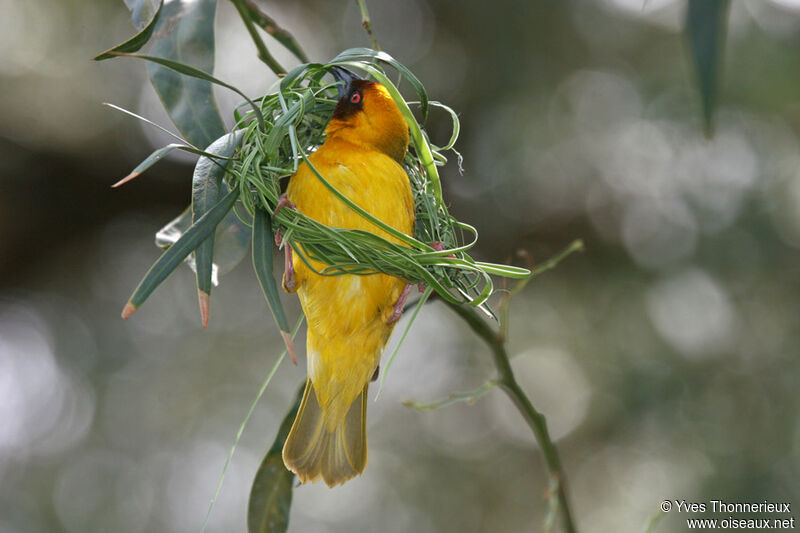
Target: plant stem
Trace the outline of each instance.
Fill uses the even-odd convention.
[[[372,30],[371,20],[366,4],[366,0],[356,0],[357,3],[360,9],[362,20],[362,24],[371,42],[373,49],[377,51],[381,51],[381,49],[378,41]]]
[[[244,0],[231,0],[243,21],[248,32],[253,40],[258,52],[259,59],[263,62],[278,76],[285,75],[286,71],[275,59],[268,50],[260,35],[254,24]]]
[[[277,24],[274,19],[265,14],[252,0],[243,0],[249,12],[250,17],[254,22],[296,56],[301,62],[305,63],[309,61],[307,56],[292,34]]]
[[[566,490],[566,478],[560,460],[557,449],[550,438],[545,417],[536,410],[518,383],[513,372],[505,346],[503,338],[473,311],[463,306],[444,301],[450,308],[454,312],[461,317],[478,336],[490,347],[495,365],[499,375],[499,385],[509,397],[520,412],[532,430],[542,451],[549,474],[554,484],[564,527],[566,533],[577,533]]]

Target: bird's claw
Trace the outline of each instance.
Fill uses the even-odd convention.
[[[386,320],[387,324],[393,324],[401,318],[405,304],[410,292],[412,285],[406,284],[404,288],[398,299],[393,307],[393,312],[391,316]]]
[[[287,207],[293,209],[297,206],[288,199],[287,193],[282,193],[280,196],[277,204],[273,214],[274,215],[278,213],[281,208]]]
[[[283,279],[283,287],[286,292],[295,292],[297,288],[294,274],[295,274],[293,266],[292,248],[287,244],[285,247],[285,269]],[[286,207],[293,209],[297,206],[288,199],[287,193],[282,193],[274,210],[273,216],[277,214],[281,209]],[[280,247],[283,243],[283,239],[279,228],[275,233],[275,244]]]
[[[294,274],[292,249],[290,245],[287,244],[285,248],[285,269],[283,279],[283,287],[285,291],[291,293],[297,291],[297,286]]]

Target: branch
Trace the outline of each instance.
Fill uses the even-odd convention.
[[[306,63],[310,61],[301,47],[292,34],[280,26],[270,17],[266,14],[251,0],[244,0],[244,3],[249,11],[249,16],[254,22],[296,56],[301,62]]]
[[[277,76],[285,75],[286,71],[275,59],[268,50],[265,44],[261,38],[252,20],[250,12],[245,4],[245,0],[231,0],[243,21],[258,51],[258,56]]]
[[[536,410],[517,382],[509,361],[503,338],[496,332],[472,310],[463,306],[444,301],[446,305],[466,322],[476,335],[483,339],[491,350],[494,362],[499,375],[499,385],[508,396],[520,412],[532,430],[541,449],[557,496],[565,531],[569,533],[577,533],[572,515],[566,488],[566,478],[555,446],[550,438],[545,417]]]
[[[356,0],[358,5],[360,9],[362,20],[362,24],[371,42],[373,49],[377,51],[381,51],[381,49],[378,41],[372,30],[371,21],[370,15],[369,15],[365,0]]]

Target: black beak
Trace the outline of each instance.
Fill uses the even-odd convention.
[[[331,73],[337,82],[341,82],[338,88],[338,95],[340,99],[347,96],[351,83],[355,80],[361,80],[364,79],[345,68],[338,66],[334,66],[330,68]]]

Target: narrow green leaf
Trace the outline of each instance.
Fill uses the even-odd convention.
[[[479,267],[481,270],[490,274],[515,279],[525,279],[531,276],[532,272],[525,268],[508,265],[483,262],[476,262],[475,265]]]
[[[120,52],[131,53],[137,51],[148,42],[153,33],[157,21],[163,5],[163,0],[159,0],[156,2],[149,2],[149,4],[156,4],[157,6],[153,15],[141,30],[135,35],[126,41],[100,54],[94,58],[95,62],[115,57],[114,52]],[[133,10],[134,16],[138,17],[143,8]]]
[[[720,65],[723,59],[723,53],[728,13],[730,4],[729,0],[689,0],[686,18],[686,30],[691,56],[694,64],[699,93],[701,98],[706,134],[710,136],[713,132],[713,114],[716,106]]]
[[[244,257],[249,250],[251,239],[251,228],[240,220],[234,209],[231,209],[217,226],[214,241],[214,275],[212,275],[212,285],[217,286],[219,276],[232,270]],[[166,249],[175,244],[180,238],[192,225],[192,217],[191,206],[189,206],[177,217],[171,221],[156,233],[155,242],[158,247]],[[192,271],[196,273],[196,268],[193,255],[191,254],[184,259]]]
[[[111,103],[105,102],[102,104],[104,105],[133,117],[154,127],[158,129],[179,141],[185,141],[180,136],[172,132],[160,125],[144,117],[133,112]]]
[[[145,301],[158,285],[166,279],[184,259],[188,255],[208,236],[231,209],[238,197],[239,191],[238,186],[219,201],[215,206],[198,220],[182,235],[178,241],[164,252],[148,271],[143,279],[137,287],[129,300],[129,305],[134,308],[124,316],[128,316]]]
[[[271,217],[265,209],[257,208],[254,215],[252,239],[252,248],[253,266],[259,282],[275,321],[281,331],[288,332],[289,328],[285,313],[279,295],[273,270],[273,245],[274,239],[271,228]]]
[[[422,307],[433,291],[432,286],[427,286],[424,292],[420,298],[395,348],[384,366],[375,400],[380,396],[389,370],[399,350],[408,334]]]
[[[216,0],[173,0],[164,4],[151,39],[152,44],[151,55],[191,65],[204,72],[214,72],[214,20],[216,9]],[[172,70],[156,63],[149,63],[148,70],[153,85],[174,123],[189,142],[196,146],[207,146],[227,132],[219,113],[209,80],[187,78]]]
[[[251,106],[260,124],[263,124],[263,118],[260,110],[256,104],[240,90],[234,86],[220,80],[204,71],[181,62],[154,56],[139,54],[132,54],[113,52],[114,55],[139,58],[165,67],[178,73],[194,78],[216,84],[229,89],[235,92],[244,98]]]
[[[218,160],[204,156],[199,158],[194,170],[192,186],[192,221],[197,221],[217,204],[225,193],[223,180],[229,160]],[[198,290],[208,295],[211,291],[215,235],[211,233],[195,250],[195,259]],[[243,136],[245,130],[238,130],[221,137],[206,148],[206,152],[230,159]]]
[[[187,151],[193,153],[202,153],[195,148],[190,146],[176,143],[172,143],[156,150],[152,153],[136,167],[125,177],[111,186],[113,187],[118,187],[137,177],[145,171],[165,157],[169,153],[176,149]]]
[[[379,228],[412,247],[416,247],[422,249],[426,248],[430,249],[430,247],[401,232],[377,218],[356,204],[332,185],[316,168],[304,153],[301,154],[302,159],[313,173],[331,193],[353,210]]]
[[[282,455],[282,449],[298,411],[303,395],[305,382],[298,389],[294,404],[283,420],[273,443],[257,471],[251,490],[248,506],[248,533],[282,533],[287,531],[291,504],[294,474],[284,466]]]

